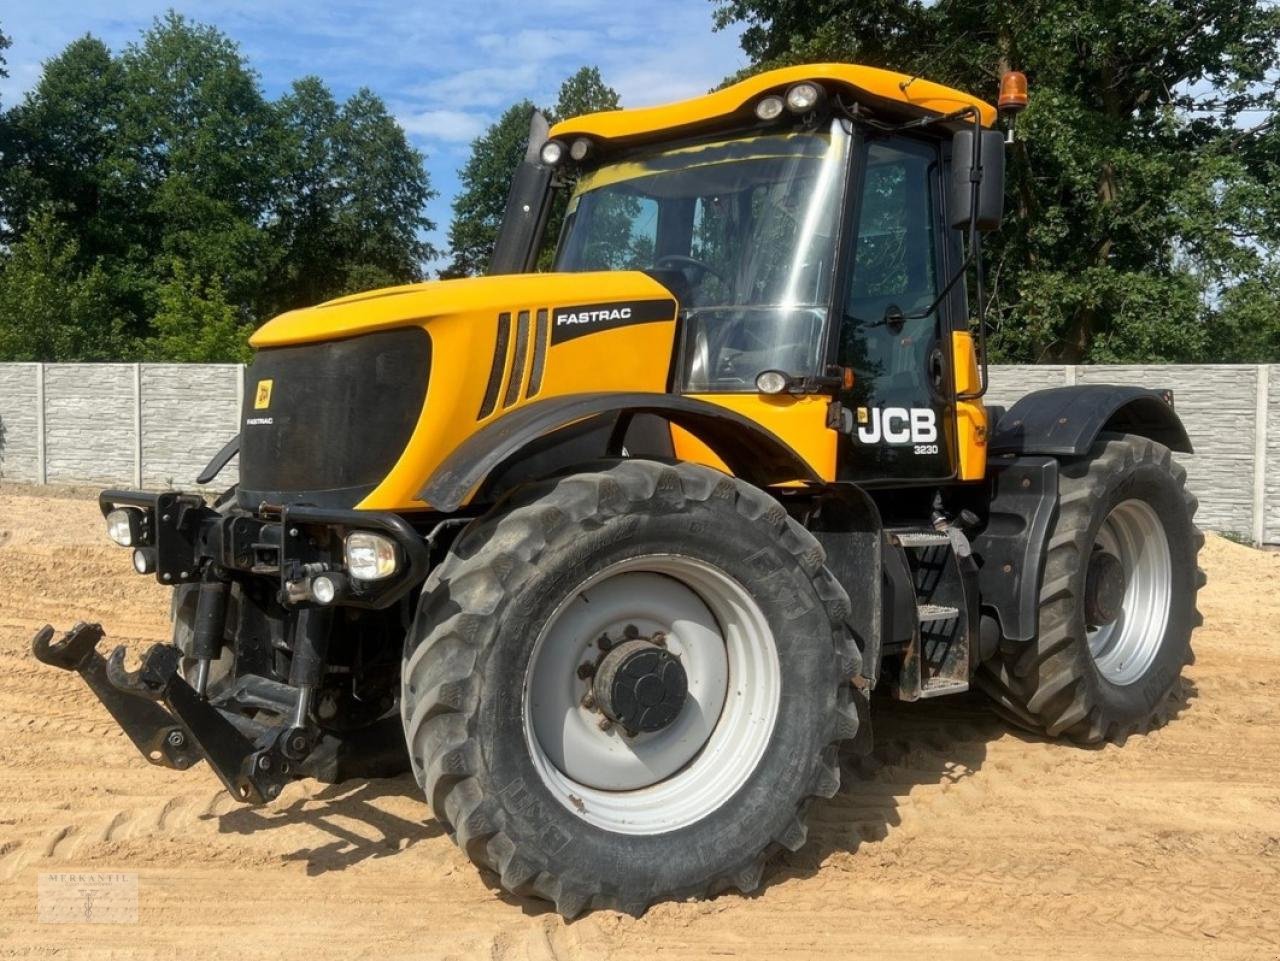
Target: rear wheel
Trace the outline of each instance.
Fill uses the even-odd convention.
[[[780,847],[796,850],[805,840],[803,817],[809,799],[837,789],[836,744],[857,732],[850,683],[859,659],[846,626],[848,598],[823,565],[822,549],[774,500],[751,486],[700,466],[627,460],[601,470],[522,488],[466,531],[427,582],[406,651],[402,707],[413,766],[435,812],[474,861],[497,872],[508,891],[547,898],[569,917],[592,905],[639,913],[654,901],[757,886],[765,858]]]
[[[997,656],[980,667],[977,681],[1011,719],[1025,727],[1085,743],[1123,739],[1136,732],[1144,733],[1168,720],[1182,668],[1193,660],[1189,636],[1200,622],[1195,596],[1204,579],[1195,562],[1203,537],[1193,523],[1196,499],[1185,490],[1185,473],[1163,445],[1136,435],[1105,434],[1086,457],[1061,463],[1058,516],[1049,537],[1042,582],[1038,637],[1030,643],[1003,642]]]

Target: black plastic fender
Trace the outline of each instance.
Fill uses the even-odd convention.
[[[1182,422],[1174,410],[1172,391],[1120,385],[1077,385],[1035,391],[1023,397],[1001,416],[991,437],[988,448],[990,454],[1033,454],[1057,456],[1080,456],[1087,453],[1101,432],[1109,430],[1139,435],[1156,441],[1177,452],[1192,453],[1193,449]]]
[[[806,460],[774,433],[738,413],[710,403],[678,395],[642,392],[603,392],[566,395],[537,401],[508,413],[470,436],[441,463],[421,489],[418,496],[438,511],[455,512],[497,466],[541,438],[607,412],[629,418],[650,413],[690,431],[710,447],[738,477],[761,488],[796,480],[819,484],[823,482]]]

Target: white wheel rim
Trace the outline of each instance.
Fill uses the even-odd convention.
[[[1117,504],[1105,519],[1096,539],[1096,547],[1114,554],[1123,566],[1126,586],[1120,614],[1112,623],[1091,629],[1087,635],[1090,652],[1099,670],[1108,681],[1121,686],[1133,683],[1145,675],[1159,650],[1167,628],[1172,596],[1172,560],[1167,536],[1162,523],[1152,507],[1144,501],[1130,499]]]
[[[761,759],[776,722],[781,692],[780,668],[774,636],[760,607],[741,584],[713,566],[690,557],[668,554],[638,557],[614,564],[586,580],[554,611],[535,642],[526,674],[523,711],[525,736],[535,768],[555,798],[582,820],[621,834],[654,834],[677,830],[716,811],[743,785]],[[597,639],[604,633],[617,640],[626,624],[634,626],[642,636],[664,631],[668,650],[679,658],[688,679],[688,696],[676,720],[661,730],[628,737],[616,726],[601,730],[602,714],[582,704],[591,682],[578,676],[577,667],[598,657]]]

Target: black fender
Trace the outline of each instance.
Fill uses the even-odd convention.
[[[1172,392],[1132,386],[1106,385],[1078,385],[1034,391],[1020,399],[1000,417],[990,439],[988,450],[990,454],[1080,456],[1087,453],[1102,431],[1116,431],[1144,436],[1180,453],[1194,453],[1185,428],[1174,410]]]
[[[866,492],[855,484],[841,482],[829,485],[808,503],[802,522],[824,548],[826,567],[844,588],[850,600],[848,623],[862,656],[861,674],[869,687],[873,686],[880,673],[883,626],[883,576],[887,543],[879,508]],[[914,614],[915,606],[913,593],[911,605]]]
[[[973,550],[980,562],[978,581],[981,607],[996,617],[1003,637],[1018,641],[1029,641],[1035,638],[1038,628],[1040,586],[1049,528],[1056,517],[1058,504],[1058,460],[1050,456],[1033,455],[1022,457],[996,459],[989,464],[990,497],[986,525],[972,541]]]
[[[739,477],[761,488],[798,480],[816,484],[823,483],[808,462],[778,436],[748,418],[726,408],[684,396],[661,393],[634,392],[569,394],[540,400],[521,407],[485,426],[462,443],[437,467],[419,492],[419,497],[440,512],[455,512],[497,467],[549,435],[601,415],[612,415],[623,425],[639,415],[655,415],[696,435]],[[617,432],[620,447],[622,432]]]

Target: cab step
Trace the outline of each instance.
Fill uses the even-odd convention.
[[[919,695],[921,699],[938,697],[965,692],[970,688],[967,680],[955,680],[942,677],[934,677],[927,680],[921,689]]]
[[[960,616],[960,609],[954,606],[925,603],[917,604],[918,619],[921,624],[926,623],[951,620]]]
[[[894,543],[904,548],[920,548],[946,545],[950,543],[950,538],[947,533],[929,530],[901,530],[888,532]]]

